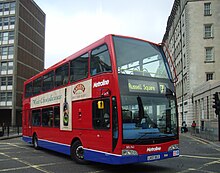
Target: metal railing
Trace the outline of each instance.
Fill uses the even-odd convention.
[[[8,137],[20,135],[22,134],[22,127],[20,126],[0,126],[0,137]]]

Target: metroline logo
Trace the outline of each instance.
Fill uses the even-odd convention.
[[[108,80],[103,79],[101,82],[96,82],[93,84],[93,88],[97,88],[103,86],[109,85],[110,81]]]
[[[161,147],[156,147],[158,146],[154,147],[147,148],[147,152],[160,151],[161,149]]]

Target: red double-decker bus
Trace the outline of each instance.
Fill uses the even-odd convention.
[[[86,161],[100,162],[110,164],[126,164],[131,163],[146,162],[179,156],[179,148],[178,123],[175,90],[168,63],[161,45],[156,44],[136,38],[114,35],[108,35],[89,46],[63,60],[33,77],[24,83],[23,110],[23,140],[29,143],[33,144],[34,148],[44,148],[70,155],[72,159],[79,163],[83,163]]]

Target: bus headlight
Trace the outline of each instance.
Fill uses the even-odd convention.
[[[134,155],[138,155],[137,151],[133,150],[129,150],[125,149],[123,150],[122,151],[122,156],[129,156]]]
[[[179,149],[179,145],[177,144],[173,144],[175,145],[171,145],[168,149],[168,151],[178,150]]]

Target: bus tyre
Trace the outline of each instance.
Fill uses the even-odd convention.
[[[33,137],[33,146],[35,149],[39,149],[38,140],[36,133]]]
[[[71,158],[77,163],[81,164],[85,164],[86,162],[84,159],[84,150],[82,144],[79,140],[75,141],[71,146]]]

